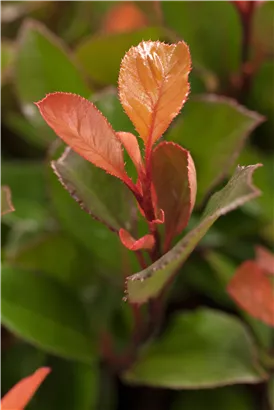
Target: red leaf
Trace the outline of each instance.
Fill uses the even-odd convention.
[[[127,114],[133,123],[140,136],[148,146],[151,146],[166,130],[173,119],[179,112],[187,98],[189,91],[188,75],[191,68],[191,63],[189,50],[187,45],[182,40],[176,44],[169,45],[159,42],[143,41],[136,47],[132,47],[126,54],[121,64],[119,79],[119,94],[121,102]]]
[[[145,14],[132,2],[122,2],[122,3],[114,5],[109,11],[106,16],[103,23],[103,30],[108,33],[128,32],[140,28],[144,27],[147,23]]]
[[[166,232],[165,247],[169,247],[170,243],[174,236],[180,234],[183,229],[187,226],[189,219],[195,203],[196,193],[196,176],[195,165],[189,152],[173,142],[162,142],[154,150],[152,154],[152,178],[156,193],[158,206],[164,211],[165,219],[165,228]]]
[[[127,151],[135,166],[138,171],[138,172],[142,170],[143,164],[141,154],[138,142],[136,136],[128,132],[117,132],[116,134],[118,138],[121,142]]]
[[[2,398],[1,403],[1,410],[23,410],[29,402],[41,384],[49,373],[50,369],[46,367],[43,367],[34,372],[33,374],[25,378],[20,381]]]
[[[264,270],[254,261],[246,261],[238,268],[234,276],[230,282],[227,289],[230,295],[238,305],[252,316],[262,321],[271,326],[274,326],[274,290],[271,282]]]
[[[257,246],[256,249],[256,261],[261,268],[265,270],[268,274],[270,274],[274,275],[274,255],[270,251],[265,248],[261,246]]]
[[[121,228],[119,231],[119,236],[121,241],[124,246],[130,250],[135,251],[142,249],[149,249],[149,250],[153,248],[155,244],[155,241],[153,235],[149,234],[148,234],[137,240],[132,237],[129,232]]]
[[[123,155],[121,144],[112,128],[105,118],[91,102],[77,95],[68,93],[59,93],[49,94],[42,100],[36,104],[39,109],[41,114],[50,127],[55,131],[57,135],[77,153],[98,167],[121,179],[125,178]]]

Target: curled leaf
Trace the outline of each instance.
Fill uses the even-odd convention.
[[[165,240],[166,248],[168,248],[174,236],[180,234],[183,229],[187,226],[189,219],[195,203],[196,193],[197,189],[195,165],[189,152],[177,144],[170,142],[162,142],[154,150],[152,154],[152,176],[153,182],[156,192],[158,206],[164,211],[165,219],[165,228],[166,236]]]
[[[134,164],[135,165],[137,170],[140,171],[142,168],[143,164],[140,150],[138,142],[136,136],[129,132],[117,132],[116,134],[118,138],[121,142],[127,151]]]
[[[124,229],[121,228],[119,231],[119,236],[121,241],[124,246],[130,250],[135,251],[142,249],[151,249],[154,247],[155,241],[153,235],[149,234],[148,234],[137,240],[132,237],[129,232]]]
[[[274,290],[271,282],[265,271],[254,261],[246,261],[238,268],[234,276],[230,282],[227,289],[230,295],[240,307],[246,311],[252,316],[264,322],[269,325],[274,327]]]
[[[91,102],[77,95],[68,93],[61,93],[57,93],[49,94],[42,100],[36,103],[42,116],[47,123],[63,141],[71,147],[77,153],[98,167],[123,180],[126,175],[124,168],[123,154],[121,144],[112,128],[105,118]]]
[[[189,91],[188,77],[191,67],[191,61],[188,46],[183,41],[170,45],[159,42],[143,41],[136,47],[132,47],[126,54],[121,64],[119,79],[119,94],[121,102],[127,114],[133,123],[141,138],[150,146],[165,132],[171,122],[179,112],[187,98]]]
[[[11,199],[11,192],[9,187],[7,186],[2,186],[1,189],[1,215],[5,215],[6,214],[14,211],[15,210]]]
[[[50,369],[46,367],[42,367],[34,372],[33,374],[25,378],[20,381],[2,398],[1,403],[1,410],[23,410],[27,405],[39,387],[46,377],[50,372]]]

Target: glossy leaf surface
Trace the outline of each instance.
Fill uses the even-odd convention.
[[[171,240],[185,228],[188,222],[195,203],[196,193],[197,188],[196,183],[196,173],[194,163],[189,152],[178,145],[171,142],[162,142],[154,150],[152,154],[152,178],[156,193],[158,207],[164,211],[165,221],[166,243],[170,244]]]
[[[129,301],[132,303],[143,303],[159,294],[167,282],[173,277],[177,270],[184,262],[215,221],[222,215],[233,210],[248,201],[258,196],[260,193],[252,184],[252,175],[255,169],[261,165],[256,165],[245,167],[238,167],[227,185],[221,190],[213,195],[209,201],[201,220],[199,224],[181,240],[168,252],[158,260],[146,269],[138,273],[127,278],[127,288]]]
[[[136,47],[132,47],[126,54],[122,61],[119,76],[119,94],[121,102],[127,114],[133,123],[140,136],[148,145],[152,145],[166,130],[173,119],[179,112],[187,98],[189,91],[188,77],[191,67],[190,53],[187,46],[183,41],[170,45],[159,42],[144,41]]]
[[[93,342],[90,335],[86,313],[82,305],[75,295],[51,279],[43,275],[6,266],[2,268],[1,284],[2,286],[2,321],[5,326],[13,332],[26,340],[39,346],[46,351],[68,358],[86,362],[91,362],[93,359]]]
[[[91,214],[94,218],[104,223],[113,231],[117,231],[122,227],[129,229],[131,212],[133,205],[133,198],[127,187],[120,181],[91,164],[69,148],[67,148],[62,156],[56,161],[52,161],[52,167],[62,185],[87,213]]]
[[[238,319],[224,313],[204,308],[200,308],[194,312],[179,314],[173,320],[162,337],[144,348],[135,364],[125,375],[125,379],[130,383],[173,389],[194,388],[199,389],[227,385],[237,383],[256,383],[266,377],[256,361],[252,340],[244,327]]]
[[[125,173],[124,168],[122,148],[120,142],[116,137],[115,133],[106,119],[97,109],[94,105],[87,100],[77,95],[68,93],[55,93],[49,95],[39,102],[37,104],[41,114],[50,127],[54,130],[59,137],[75,151],[87,160],[111,174],[123,179]]]

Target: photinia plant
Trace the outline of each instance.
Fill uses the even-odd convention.
[[[143,270],[126,278],[127,298],[132,305],[136,328],[133,339],[138,344],[152,334],[159,324],[163,308],[162,297],[178,270],[213,223],[222,215],[234,209],[261,194],[252,184],[252,174],[261,164],[244,167],[238,167],[226,186],[211,197],[199,223],[173,247],[173,242],[187,226],[195,204],[197,186],[195,165],[190,152],[173,141],[161,141],[162,137],[185,103],[190,90],[188,78],[191,68],[190,50],[184,41],[169,45],[161,42],[144,41],[128,51],[121,63],[119,78],[119,98],[124,110],[132,122],[138,134],[138,138],[132,133],[114,130],[100,111],[89,101],[75,94],[59,92],[49,94],[43,99],[36,103],[44,120],[69,147],[58,160],[52,162],[52,167],[63,185],[85,210],[118,234],[121,242],[127,249],[134,251]],[[113,183],[104,187],[104,180],[100,189],[108,191],[104,198],[94,194],[85,164],[79,158],[81,157],[122,182],[116,189],[115,195],[121,195],[124,185],[136,200],[135,213],[139,211],[147,224],[147,232],[138,238],[125,214],[118,215],[117,208],[131,207],[131,202],[128,197],[115,205],[116,197],[111,196],[109,189],[113,188]],[[150,313],[153,317],[154,327],[149,320],[146,327],[141,326],[139,306],[150,301]],[[137,176],[135,181],[128,173],[125,165],[123,149],[125,149],[135,167]],[[103,336],[103,348],[105,356],[110,356],[111,349],[108,337]],[[124,357],[118,368],[129,365]],[[132,354],[127,355],[128,360],[132,361]],[[152,263],[148,264],[147,253]]]

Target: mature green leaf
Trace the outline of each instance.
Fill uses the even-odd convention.
[[[25,240],[23,244],[6,249],[5,260],[14,267],[21,268],[29,271],[40,272],[44,273],[74,288],[86,281],[87,273],[90,277],[90,272],[88,266],[89,264],[87,256],[84,252],[80,251],[79,246],[63,233],[57,232],[51,233],[44,233],[37,235],[29,240]]]
[[[98,220],[102,222],[112,230],[117,232],[122,227],[130,229],[131,222],[130,222],[133,206],[133,197],[130,191],[121,181],[85,160],[79,155],[69,148],[67,148],[62,156],[56,161],[52,161],[52,167],[63,186],[79,204],[81,208]]]
[[[207,192],[229,173],[231,167],[235,162],[247,138],[252,130],[264,119],[258,114],[250,111],[239,105],[233,100],[227,98],[210,95],[195,97],[188,102],[179,120],[175,125],[167,134],[167,139],[171,140],[178,143],[191,152],[197,171],[197,203],[200,204]]]
[[[44,98],[47,93],[59,91],[63,91],[75,93],[88,98],[90,95],[90,91],[85,82],[79,70],[70,56],[68,52],[60,41],[41,24],[28,19],[23,25],[18,36],[18,47],[15,64],[15,84],[19,99],[22,105],[23,113],[33,125],[37,127],[37,138],[43,138],[47,141],[54,139],[54,133],[48,129],[33,103]]]
[[[262,53],[268,57],[272,56],[274,51],[273,39],[274,33],[274,3],[271,1],[265,1],[258,5],[254,14],[253,29],[253,37],[252,41],[253,47],[258,53]]]
[[[79,409],[84,410],[95,410],[98,399],[99,381],[99,371],[97,363],[86,365],[88,364],[78,363],[54,357],[49,357],[47,364],[52,370],[51,377],[48,378],[38,391],[31,403],[30,409],[48,410],[49,408],[52,410],[58,410],[62,409],[71,410]]]
[[[1,42],[1,84],[6,81],[7,78],[9,74],[13,64],[15,54],[14,50],[14,46],[13,43],[5,40]]]
[[[161,28],[154,27],[146,28],[139,31],[128,33],[121,33],[108,35],[92,36],[81,43],[76,50],[76,54],[80,62],[92,79],[99,83],[108,84],[116,84],[117,82],[121,60],[130,47],[136,45],[143,40],[158,40],[163,36]]]
[[[94,341],[91,337],[85,310],[79,300],[71,293],[50,278],[42,275],[6,266],[2,268],[2,318],[3,324],[13,332],[28,341],[39,346],[43,349],[61,356],[84,362],[92,363],[94,355],[93,350]]]
[[[121,281],[125,267],[128,272],[128,258],[131,257],[130,252],[124,248],[119,239],[118,235],[110,231],[101,223],[95,220],[88,214],[82,210],[78,204],[63,187],[49,165],[47,171],[49,186],[50,198],[56,215],[62,227],[67,233],[78,241],[90,254],[90,268],[97,274],[102,274],[112,278],[116,283]],[[52,158],[55,160],[59,158],[60,152]],[[115,272],[120,273],[119,277],[114,275]]]
[[[260,369],[256,360],[254,349],[251,338],[239,320],[229,315],[205,308],[201,308],[194,312],[180,314],[175,317],[166,331],[160,339],[144,348],[135,364],[125,374],[125,379],[130,383],[177,389],[188,388],[205,388],[228,385],[238,383],[255,383],[261,381],[265,376],[264,372]]]
[[[225,410],[255,410],[256,408],[255,403],[246,386],[228,386],[215,389],[207,389],[196,391],[185,391],[181,392],[171,409],[172,410],[210,410],[214,409]]]
[[[8,215],[6,220],[10,221],[11,223],[21,221],[25,224],[29,223],[38,225],[44,224],[45,221],[48,215],[48,210],[46,207],[46,201],[45,182],[43,172],[43,167],[41,163],[30,161],[11,161],[7,162],[2,162],[2,184],[8,185],[12,192],[12,199],[16,212]]]
[[[172,1],[161,3],[165,25],[169,28],[173,30],[189,45],[193,63],[193,66],[198,68],[200,66],[217,73],[222,80],[220,84],[224,85],[224,80],[228,80],[229,76],[239,68],[240,61],[241,31],[240,22],[236,11],[230,2],[211,2],[199,1],[201,2],[182,1],[180,2]]]
[[[213,223],[222,215],[229,212],[248,201],[258,196],[261,192],[252,185],[252,175],[254,171],[260,164],[243,167],[238,167],[230,180],[223,189],[213,195],[209,201],[201,220],[199,224],[174,246],[175,247],[146,269],[138,273],[127,278],[127,290],[130,303],[143,303],[159,294],[168,281],[173,277],[176,271],[184,262],[200,240],[206,233]]]

